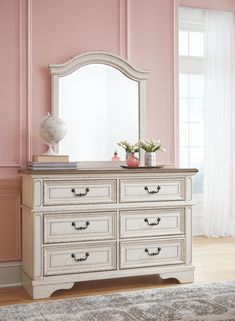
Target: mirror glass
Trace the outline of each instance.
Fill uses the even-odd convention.
[[[115,150],[118,150],[118,155],[123,161],[125,157],[124,150],[117,145],[117,142],[124,140],[134,143],[139,139],[139,133],[138,82],[131,79],[118,70],[110,66],[103,64],[90,64],[81,67],[72,73],[59,79],[59,116],[65,121],[67,128],[67,132],[66,136],[60,143],[59,149],[61,154],[68,154],[71,160],[88,161],[104,161],[111,160]]]
[[[89,162],[111,161],[115,151],[117,151],[119,158],[124,161],[126,157],[125,151],[116,144],[121,141],[127,141],[134,145],[138,140],[145,138],[146,82],[148,76],[148,72],[138,70],[132,66],[129,62],[118,56],[110,53],[95,51],[85,53],[78,55],[64,63],[60,64],[50,64],[49,66],[52,78],[52,114],[60,117],[66,123],[67,133],[64,139],[55,147],[55,151],[61,154],[69,155],[70,161]]]

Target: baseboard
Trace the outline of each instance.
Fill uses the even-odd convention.
[[[21,277],[21,273],[22,263],[20,262],[3,262],[5,263],[0,263],[0,288],[4,287],[21,286],[22,284]]]

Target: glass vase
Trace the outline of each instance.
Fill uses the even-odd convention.
[[[130,167],[138,167],[139,165],[139,158],[135,156],[135,153],[130,153],[129,158],[128,156],[126,163],[127,161],[127,166]]]

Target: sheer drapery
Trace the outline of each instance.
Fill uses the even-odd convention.
[[[206,10],[205,30],[206,38],[205,44],[206,48],[205,89],[205,153],[204,176],[204,199],[203,203],[205,224],[204,225],[204,233],[208,236],[216,236],[235,235],[234,205],[235,199],[235,182],[233,165],[235,143],[234,130],[232,126],[235,115],[231,98],[232,60],[233,18],[233,13],[211,10]]]

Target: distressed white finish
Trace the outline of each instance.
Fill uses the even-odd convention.
[[[22,275],[23,285],[27,292],[34,298],[47,298],[57,289],[68,289],[76,282],[81,281],[152,274],[159,274],[162,278],[173,277],[183,282],[193,282],[194,269],[191,264],[192,254],[191,204],[188,200],[191,189],[189,178],[198,171],[194,169],[183,169],[169,168],[157,169],[151,168],[130,170],[121,168],[97,169],[93,168],[67,171],[52,172],[46,171],[21,171],[23,188],[23,254]],[[75,188],[77,193],[83,193],[86,187],[94,191],[91,195],[74,196],[70,189]],[[150,194],[144,189],[145,185],[154,190],[158,185],[162,194]]]
[[[116,220],[117,212],[89,212],[87,213],[79,213],[69,214],[65,215],[60,213],[50,214],[44,214],[44,242],[47,243],[66,242],[79,241],[83,241],[105,239],[115,239],[116,235]]]
[[[84,160],[93,161],[110,160],[115,149],[118,149],[116,142],[122,140],[124,132],[128,141],[141,139],[145,139],[146,135],[146,83],[148,76],[148,72],[138,70],[131,65],[128,61],[117,55],[106,52],[94,51],[77,55],[63,64],[49,64],[51,76],[52,100],[52,114],[62,117],[63,114],[66,114],[66,122],[68,133],[72,130],[74,119],[67,118],[68,105],[72,105],[69,102],[69,97],[64,98],[65,101],[64,106],[61,102],[65,89],[61,82],[76,72],[86,67],[94,65],[107,66],[112,69],[121,73],[124,79],[118,87],[117,96],[116,101],[120,96],[124,96],[124,101],[118,102],[122,107],[128,99],[127,94],[121,90],[128,78],[132,82],[137,84],[137,91],[133,98],[136,103],[134,110],[130,109],[131,103],[125,107],[125,113],[122,114],[121,109],[117,107],[118,113],[112,113],[108,123],[111,128],[111,119],[113,118],[115,124],[120,125],[126,114],[127,124],[125,120],[121,126],[116,126],[115,131],[108,131],[109,141],[115,142],[113,151],[106,159],[96,158],[99,151],[95,152],[89,153],[85,159],[79,157],[79,151],[75,160],[84,161]],[[83,151],[85,146],[81,142],[79,143],[78,137],[84,137],[84,133],[87,126],[82,124],[76,128],[76,133],[70,136],[70,141],[63,140],[56,148],[57,152],[63,146],[62,150],[73,153],[74,147],[71,141],[75,143],[77,149]],[[99,129],[88,131],[88,141],[92,142],[96,142],[98,136],[102,143],[102,147],[106,146],[105,137],[101,138],[99,134],[107,125],[103,116],[100,120],[98,115],[96,121]],[[113,96],[117,86],[115,80],[109,81],[110,87],[108,91]],[[78,80],[76,80],[76,84],[71,85],[70,88],[77,88]],[[101,115],[104,104],[101,103],[99,115]],[[89,82],[89,88],[88,92],[92,93],[91,85]],[[91,121],[94,110],[88,117]],[[95,79],[95,73],[89,76]],[[80,114],[84,115],[84,108]],[[83,92],[88,91],[83,88]],[[115,100],[111,105],[115,105]],[[109,108],[110,113],[113,108]],[[132,121],[134,122],[132,126],[130,125]],[[101,77],[99,82],[102,83]],[[81,89],[81,85],[77,90]],[[97,101],[95,105],[99,105]]]
[[[65,181],[59,181],[44,181],[44,204],[47,205],[83,204],[116,202],[116,180],[94,180],[96,181],[89,180],[85,180],[81,181],[77,180]],[[89,188],[86,197],[76,197],[75,194],[82,193],[86,193],[86,188]],[[75,193],[71,191],[74,189]]]
[[[134,268],[160,265],[179,264],[184,264],[184,238],[180,239],[158,239],[131,241],[125,242],[121,242],[120,246],[121,252],[121,257],[120,268]]]
[[[147,202],[152,201],[156,202],[160,201],[179,200],[185,200],[185,182],[183,178],[176,178],[178,179],[172,178],[174,179],[163,179],[159,180],[153,179],[130,180],[121,180],[121,193],[120,197],[121,202]],[[160,188],[159,192],[153,194],[149,192],[157,191],[159,186]],[[148,188],[148,191],[145,189]]]
[[[67,274],[74,273],[95,271],[112,270],[116,268],[116,243],[99,243],[95,242],[93,243],[82,243],[78,245],[76,244],[60,244],[52,246],[48,246],[44,247],[44,275],[48,275]],[[89,253],[89,255],[86,259],[86,253]],[[75,261],[80,259],[85,261]],[[74,257],[70,256],[74,254]]]
[[[131,210],[124,211],[120,211],[120,222],[121,226],[120,237],[122,238],[133,237],[156,236],[183,234],[185,233],[184,216],[185,218],[184,207],[174,209],[168,208],[149,210],[144,209],[140,210],[130,211]],[[152,224],[158,224],[156,225],[150,225]],[[148,220],[148,223],[145,221]]]

